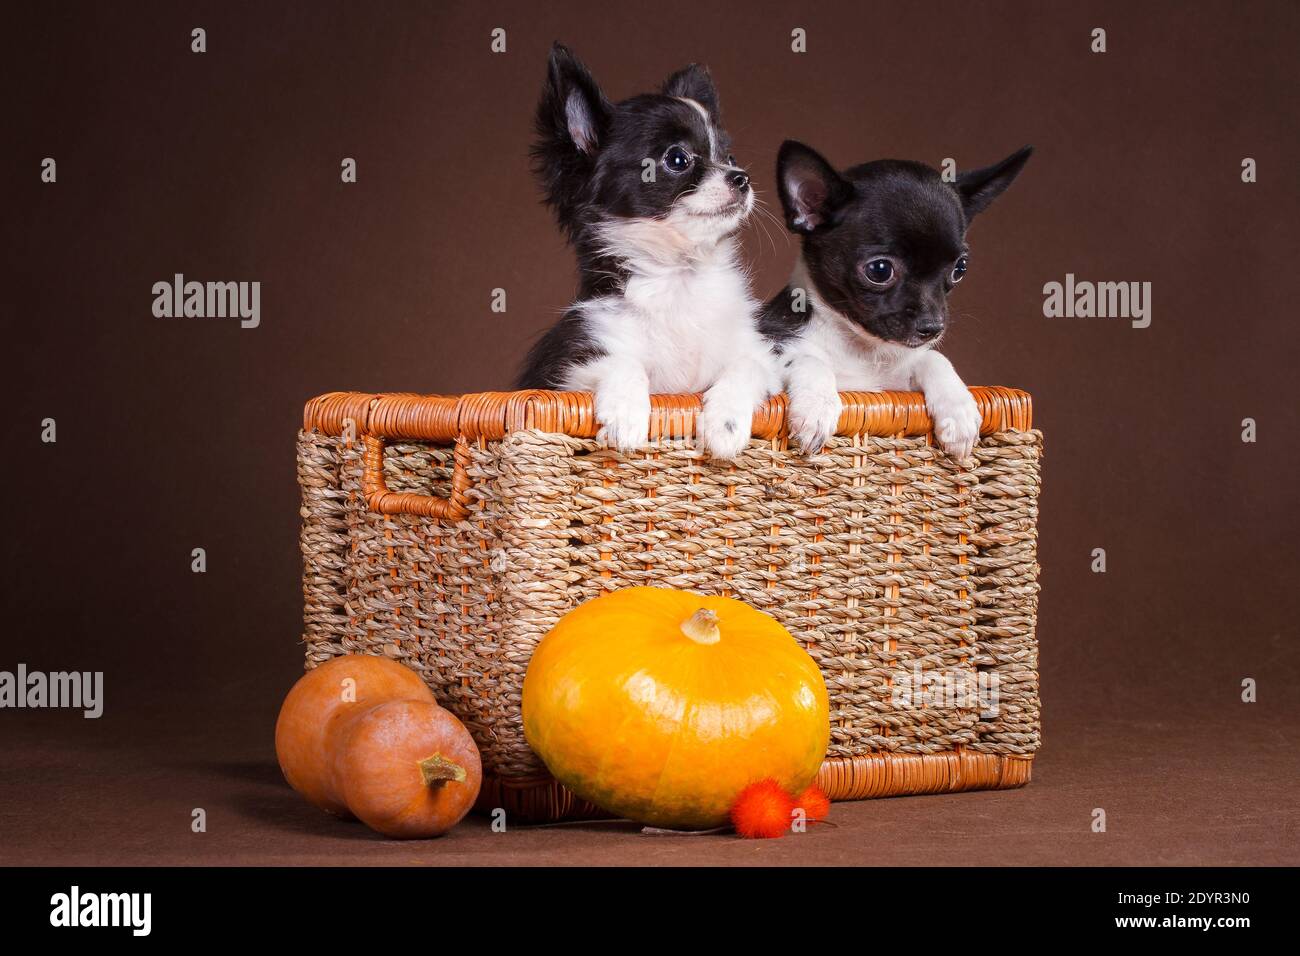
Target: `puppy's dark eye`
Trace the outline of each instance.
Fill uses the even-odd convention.
[[[665,169],[674,173],[683,173],[690,169],[694,162],[693,156],[680,146],[672,146],[665,152],[662,162]]]
[[[862,268],[862,272],[868,282],[880,286],[887,286],[892,282],[895,276],[894,264],[889,259],[881,257],[872,259],[866,262]]]
[[[951,275],[951,280],[954,284],[960,282],[966,273],[968,266],[968,261],[967,257],[963,255],[958,259],[953,268]]]

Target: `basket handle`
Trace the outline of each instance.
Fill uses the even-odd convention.
[[[469,442],[464,435],[458,436],[453,444],[453,467],[450,493],[446,498],[410,492],[391,492],[386,485],[383,468],[385,439],[382,435],[368,433],[363,436],[364,445],[362,489],[367,505],[371,510],[381,514],[412,514],[450,521],[462,520],[468,515],[467,494],[471,484],[467,469],[471,459]]]

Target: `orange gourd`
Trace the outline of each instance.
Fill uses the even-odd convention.
[[[409,698],[434,702],[433,694],[418,674],[393,660],[367,655],[348,655],[334,658],[305,673],[295,684],[282,704],[275,730],[276,749],[282,771],[289,784],[310,802],[327,811],[343,817],[351,817],[329,776],[330,740],[340,720],[351,713],[388,700]]]
[[[421,700],[394,700],[362,711],[349,718],[341,728],[332,753],[333,778],[337,781],[343,801],[357,818],[380,833],[397,838],[420,838],[440,835],[460,821],[471,809],[479,791],[482,773],[479,751],[467,730],[454,715],[432,702]]]
[[[275,736],[277,756],[287,782],[311,803],[339,817],[358,818],[380,832],[395,836],[436,836],[458,822],[472,806],[482,781],[479,754],[468,732],[453,715],[441,708],[420,675],[389,659],[365,655],[349,655],[335,658],[304,674],[286,696],[277,721]]]
[[[738,794],[754,781],[770,777],[788,792],[800,792],[814,780],[830,741],[827,690],[817,665],[776,620],[735,599],[635,586],[588,601],[561,619],[535,650],[523,684],[522,707],[525,737],[553,775],[573,792],[615,814],[656,826],[688,828],[721,826]]]

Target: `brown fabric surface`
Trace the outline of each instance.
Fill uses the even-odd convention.
[[[1300,709],[1295,602],[1300,524],[1292,488],[1299,464],[1293,228],[1300,206],[1294,97],[1300,4],[1280,2],[922,3],[880,7],[856,2],[711,4],[670,1],[654,6],[500,4],[26,5],[7,19],[5,59],[14,76],[4,150],[6,290],[6,611],[0,669],[105,671],[105,717],[0,711],[0,857],[27,862],[295,862],[815,860],[822,862],[1295,862],[1293,737]],[[527,346],[573,295],[572,262],[526,168],[531,118],[550,42],[569,42],[615,98],[646,90],[691,59],[711,66],[737,152],[772,206],[774,154],[783,138],[803,138],[842,166],[885,155],[979,166],[1031,142],[1038,150],[1017,183],[971,229],[972,271],[951,301],[957,319],[943,348],[967,382],[1028,389],[1045,439],[1040,627],[1044,746],[1034,783],[1025,791],[898,800],[836,809],[837,828],[763,847],[702,837],[654,841],[600,827],[495,837],[476,822],[428,848],[384,843],[314,816],[277,782],[269,744],[277,704],[301,669],[301,586],[293,441],[305,399],[332,389],[462,392],[504,387]],[[153,318],[151,285],[180,271],[190,279],[262,282],[262,323]],[[1070,274],[1093,281],[1151,281],[1153,324],[1139,331],[1121,320],[1043,318],[1043,284]],[[754,221],[744,238],[764,298],[787,281],[797,244]],[[191,807],[209,807],[209,834],[188,834]],[[1109,810],[1109,834],[1087,832],[1094,806]],[[1093,27],[1108,29],[1109,53],[1088,52]],[[358,159],[358,183],[339,183],[342,157]],[[38,181],[43,156],[58,159],[58,183]],[[508,53],[489,53],[490,30],[508,29]],[[794,26],[808,30],[809,53],[789,52]],[[44,417],[57,419],[58,444],[38,442]],[[189,52],[193,27],[208,30],[208,53]],[[1259,704],[1240,703],[1245,677],[1259,681]],[[1259,182],[1239,181],[1245,156],[1259,161]],[[190,572],[193,547],[207,549],[208,573]],[[508,290],[508,313],[490,312],[492,289]],[[1093,548],[1107,549],[1107,574],[1089,571]],[[1244,417],[1258,420],[1258,442],[1239,440]]]
[[[1207,739],[1192,720],[1127,722],[1099,719],[1047,727],[1047,745],[1035,764],[1034,781],[1019,790],[836,803],[828,825],[773,841],[746,841],[732,835],[647,835],[628,822],[598,822],[492,832],[486,817],[472,816],[440,840],[412,842],[390,841],[357,824],[337,821],[303,802],[281,779],[270,741],[268,714],[236,709],[232,715],[206,717],[201,726],[143,724],[119,740],[102,724],[86,733],[71,724],[3,738],[0,753],[0,864],[267,865],[1013,865],[1300,865],[1296,836],[1300,818],[1293,792],[1300,760],[1283,742],[1287,728],[1247,720],[1233,736]],[[198,806],[207,812],[207,833],[191,833],[191,813]],[[1090,832],[1095,807],[1106,810],[1107,833]]]

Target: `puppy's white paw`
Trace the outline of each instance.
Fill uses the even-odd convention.
[[[614,395],[598,392],[596,399],[596,415],[600,428],[597,435],[597,440],[622,452],[631,452],[648,444],[650,417],[650,398],[648,392],[634,394],[630,392]]]
[[[802,454],[808,456],[820,453],[826,444],[835,434],[842,411],[842,405],[838,392],[832,388],[795,388],[791,390],[788,409],[790,437],[797,443]]]
[[[754,405],[744,396],[730,396],[707,394],[697,424],[697,437],[714,459],[732,460],[744,450],[750,440]]]
[[[982,419],[977,406],[969,391],[963,387],[926,395],[927,408],[933,423],[935,435],[944,452],[957,461],[963,460],[969,457],[974,446],[978,440]]]

